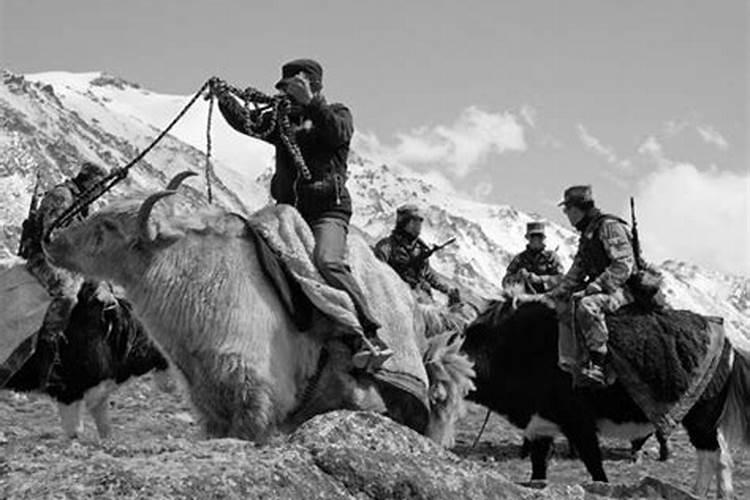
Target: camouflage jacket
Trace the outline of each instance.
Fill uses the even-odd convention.
[[[502,281],[503,288],[514,282],[525,282],[525,281],[520,271],[525,270],[540,278],[538,283],[528,283],[534,289],[529,292],[542,292],[550,288],[557,282],[556,278],[563,274],[563,267],[559,258],[555,252],[547,249],[535,250],[528,248],[513,258],[507,269],[506,274]]]
[[[573,263],[558,287],[551,291],[552,295],[560,297],[568,295],[575,291],[585,288],[588,294],[601,293],[610,294],[626,286],[627,282],[636,270],[636,265],[631,236],[627,223],[615,216],[603,214],[596,209],[582,224],[583,229],[579,242],[579,247]]]
[[[29,249],[29,255],[41,254],[42,250],[41,243],[42,237],[56,219],[66,210],[72,206],[74,202],[81,193],[80,189],[74,181],[70,180],[57,185],[45,193],[36,211],[32,214],[33,224],[33,229],[30,234],[26,243]],[[88,207],[85,207],[75,218],[82,219],[88,215]]]
[[[379,241],[375,247],[375,254],[381,260],[389,264],[405,282],[415,289],[419,288],[429,294],[433,288],[447,294],[451,287],[436,275],[429,263],[429,259],[423,257],[430,249],[424,241],[399,230],[394,230],[389,236]]]

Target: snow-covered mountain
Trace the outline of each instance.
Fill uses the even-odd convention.
[[[0,192],[0,253],[12,254],[16,247],[20,225],[26,214],[37,171],[45,188],[73,173],[82,160],[93,160],[111,168],[123,166],[153,139],[187,103],[189,97],[155,93],[122,79],[101,73],[46,73],[22,76],[3,70],[0,85]],[[355,207],[354,223],[374,239],[388,233],[394,221],[396,207],[405,202],[416,202],[427,209],[423,235],[428,242],[441,242],[457,236],[457,243],[431,259],[438,270],[485,295],[495,295],[511,256],[524,248],[524,225],[535,217],[505,205],[491,205],[468,200],[428,182],[404,166],[387,165],[375,158],[364,158],[353,152],[350,161],[350,187]],[[267,186],[274,152],[268,145],[235,133],[216,112],[212,125],[212,144],[214,175],[210,179],[216,203],[239,212],[249,213],[268,202]],[[732,337],[743,343],[750,329],[750,280],[713,272],[687,264],[668,261],[661,266],[666,276],[668,297],[673,305],[724,317]],[[142,190],[152,191],[163,187],[172,175],[188,168],[205,174],[205,159],[207,102],[200,98],[173,130],[130,174],[111,196]],[[548,246],[558,249],[566,266],[571,262],[578,236],[569,229],[553,224],[548,230]],[[187,182],[190,199],[196,206],[206,202],[206,178]]]

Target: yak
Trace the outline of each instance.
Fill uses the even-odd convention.
[[[113,202],[83,221],[59,231],[45,245],[45,251],[54,264],[92,278],[109,280],[122,286],[147,331],[167,357],[186,389],[206,437],[235,437],[262,442],[275,430],[290,430],[309,417],[337,408],[381,411],[444,444],[451,443],[453,417],[447,416],[458,408],[471,386],[472,367],[457,349],[425,349],[428,344],[413,296],[392,269],[376,260],[379,282],[397,293],[388,309],[393,317],[385,319],[407,325],[424,338],[423,349],[436,355],[426,361],[426,373],[439,385],[428,390],[434,412],[415,412],[414,397],[380,383],[368,374],[352,371],[346,345],[327,341],[324,329],[333,326],[319,315],[312,329],[302,331],[295,323],[262,266],[254,240],[248,237],[246,219],[211,206],[185,215],[175,214],[175,204],[158,201],[176,193],[174,183],[170,183],[173,189]],[[434,338],[446,343],[448,337],[439,335]]]
[[[599,445],[598,434],[634,439],[653,432],[654,428],[619,381],[603,389],[574,389],[571,375],[559,368],[557,356],[557,317],[553,310],[541,303],[525,303],[514,308],[512,300],[496,303],[489,322],[487,316],[470,324],[465,331],[464,351],[474,361],[476,390],[468,395],[468,399],[485,406],[508,419],[512,424],[525,430],[524,434],[530,438],[532,471],[532,480],[545,480],[549,451],[554,435],[562,433],[577,451],[593,481],[607,481]],[[725,365],[718,368],[700,398],[681,421],[697,453],[699,468],[694,488],[697,495],[705,496],[715,474],[719,498],[733,497],[729,444],[750,444],[750,359],[732,347]]]
[[[2,388],[19,392],[34,392],[49,395],[57,404],[64,432],[70,438],[79,437],[83,431],[82,412],[84,404],[93,418],[100,438],[105,439],[111,435],[108,398],[115,389],[130,378],[154,371],[154,379],[161,390],[171,391],[167,361],[147,336],[142,325],[133,314],[131,305],[124,299],[112,295],[107,284],[85,281],[78,294],[78,300],[63,336],[53,339],[39,340],[33,354]],[[102,293],[110,295],[107,300],[102,300]],[[43,374],[41,370],[49,370],[49,375]]]

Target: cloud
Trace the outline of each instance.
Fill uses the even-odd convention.
[[[578,124],[577,129],[580,139],[586,149],[604,158],[609,163],[614,163],[617,161],[617,157],[611,147],[603,145],[599,139],[590,134],[586,128],[582,124]]]
[[[519,113],[524,120],[529,126],[534,127],[536,122],[537,112],[535,108],[529,105],[523,105],[520,109]]]
[[[484,181],[480,182],[474,187],[473,192],[474,198],[478,200],[483,200],[487,198],[492,191],[494,187],[491,183]]]
[[[589,132],[580,122],[577,126],[578,136],[585,148],[589,151],[603,158],[609,164],[617,167],[624,172],[630,172],[633,167],[632,162],[627,159],[620,159],[617,155],[612,147],[604,144],[596,137]]]
[[[640,154],[652,157],[652,158],[659,159],[663,157],[663,148],[660,142],[654,136],[650,136],[638,147],[637,152]]]
[[[696,130],[702,139],[707,143],[715,146],[722,151],[726,151],[728,149],[729,145],[726,139],[711,125],[696,125]]]
[[[472,106],[465,109],[451,125],[424,126],[396,134],[395,144],[384,144],[372,133],[359,134],[360,138],[353,146],[366,148],[368,154],[389,163],[406,165],[412,167],[428,167],[442,171],[446,175],[455,179],[463,178],[494,153],[498,155],[508,152],[521,152],[527,149],[524,128],[517,117],[511,113],[492,113]]]
[[[660,167],[642,180],[638,188],[637,203],[640,230],[646,259],[657,261],[668,259],[686,260],[713,269],[729,273],[750,275],[750,215],[748,203],[750,196],[750,174],[738,174],[713,168],[703,172],[691,164],[674,162],[662,157],[659,163]]]

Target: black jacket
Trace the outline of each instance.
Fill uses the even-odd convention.
[[[271,183],[271,196],[279,203],[294,205],[306,221],[311,224],[323,217],[332,217],[349,221],[352,212],[350,195],[345,185],[347,178],[347,159],[354,128],[350,111],[342,104],[327,104],[323,96],[318,96],[297,112],[292,120],[296,140],[311,174],[311,180],[303,180],[291,155],[278,134],[278,128],[264,140],[276,146],[276,167]],[[246,124],[247,110],[228,93],[219,97],[219,108],[228,123],[237,131],[250,135]],[[270,118],[267,113],[262,119]]]

